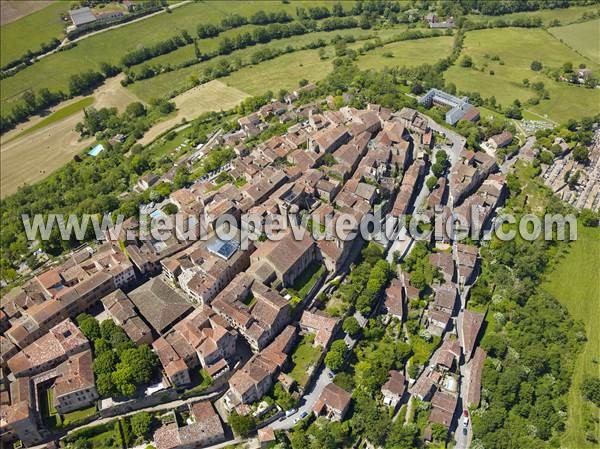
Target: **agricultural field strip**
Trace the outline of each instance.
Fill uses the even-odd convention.
[[[462,55],[469,55],[473,60],[475,68],[465,68],[456,63],[445,72],[446,81],[454,83],[460,91],[478,92],[485,98],[495,96],[498,102],[506,106],[516,99],[524,102],[535,95],[533,90],[523,85],[523,79],[528,79],[530,83],[538,81],[543,82],[550,95],[550,99],[541,101],[539,105],[526,106],[533,111],[558,122],[571,118],[582,118],[595,108],[600,100],[600,91],[596,89],[592,90],[562,82],[557,82],[540,72],[535,72],[530,69],[530,65],[533,60],[539,59],[545,67],[558,68],[566,62],[572,62],[575,68],[582,62],[597,71],[600,67],[579,55],[545,31],[538,29],[503,28],[478,30],[467,32]],[[502,63],[487,58],[484,56],[499,56]],[[545,48],[544,53],[540,55],[539,48]],[[483,72],[478,70],[486,66]]]
[[[378,36],[384,42],[396,43],[409,42],[416,42],[420,40],[438,39],[430,37],[416,40],[396,41],[395,37],[406,29],[403,27],[387,29],[379,30],[376,37],[373,30],[365,30],[357,34],[357,29],[352,29],[324,32],[319,32],[277,40],[267,44],[260,44],[240,50],[235,51],[228,55],[224,55],[183,68],[165,73],[143,80],[137,81],[127,87],[139,97],[146,100],[155,96],[172,95],[179,92],[189,85],[189,76],[201,76],[205,69],[215,67],[224,62],[229,62],[236,58],[240,58],[243,66],[239,70],[252,67],[263,67],[269,60],[263,61],[255,65],[251,64],[250,57],[259,50],[268,49],[284,49],[292,44],[298,44],[293,46],[296,50],[293,54],[312,54],[316,57],[320,49],[299,49],[302,47],[320,38],[329,41],[332,36],[353,36],[358,42],[348,44],[349,48],[357,49],[363,45],[360,41],[373,39]],[[325,48],[327,59],[322,60],[324,73],[315,73],[324,77],[331,67],[331,58],[334,57],[333,45],[329,44]],[[285,55],[280,55],[270,60],[277,61]],[[298,81],[301,77],[294,77],[292,81]]]
[[[74,48],[53,54],[26,68],[14,75],[0,81],[1,94],[0,99],[3,107],[26,90],[46,87],[52,90],[67,90],[70,76],[90,69],[97,70],[101,62],[118,64],[122,56],[128,52],[137,48],[141,42],[148,46],[169,38],[185,29],[192,35],[196,35],[196,28],[198,24],[218,23],[233,11],[247,17],[260,10],[267,12],[278,11],[286,11],[294,17],[297,6],[309,7],[322,4],[331,7],[333,1],[320,2],[312,1],[302,1],[291,4],[262,0],[249,2],[238,0],[227,1],[217,0],[209,2],[194,2],[175,9],[169,14],[160,14],[143,21],[137,22],[96,35],[78,42]]]
[[[549,33],[581,55],[587,58],[596,64],[600,64],[600,19],[593,20],[549,29]]]
[[[52,38],[62,39],[64,35],[63,30],[65,25],[60,16],[61,13],[66,13],[69,8],[69,2],[58,1],[13,22],[7,24],[0,27],[0,67],[24,55],[29,50],[35,51],[39,49],[43,43],[48,43]]]
[[[300,79],[305,78],[311,81],[317,81],[325,77],[331,70],[331,58],[323,60],[320,59],[316,50],[305,50],[283,55],[268,61],[263,62],[255,66],[248,66],[221,79],[224,83],[254,95],[265,93],[265,85],[275,92],[279,89],[291,89],[297,86]],[[424,52],[421,59],[409,57],[405,58],[403,51],[397,51],[397,57],[391,58],[376,55],[372,57],[370,52],[357,58],[359,66],[365,70],[372,67],[361,63],[364,57],[376,69],[386,66],[418,65],[436,58],[430,54]],[[395,48],[419,46],[419,42],[435,39],[445,40],[444,36],[424,39],[403,41],[392,44]],[[440,53],[438,59],[449,55],[451,48],[451,44],[446,53]],[[386,46],[376,49],[384,54]],[[406,55],[412,55],[414,51],[407,51]]]

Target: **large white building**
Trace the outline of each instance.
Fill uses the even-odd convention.
[[[451,108],[446,114],[445,121],[450,124],[453,125],[461,119],[472,106],[469,103],[467,97],[459,98],[437,89],[431,89],[419,99],[419,103],[429,108],[430,107],[435,104]]]

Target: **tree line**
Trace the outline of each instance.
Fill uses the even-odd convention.
[[[21,68],[18,66],[22,66],[22,68],[32,63],[31,61],[36,57],[49,52],[57,48],[60,44],[60,40],[56,38],[52,38],[48,43],[42,43],[40,48],[37,50],[27,50],[27,52],[20,57],[16,59],[9,62],[2,67],[2,74],[1,78],[3,79],[17,72]],[[10,70],[7,74],[6,72]]]
[[[61,91],[51,91],[46,88],[42,88],[37,91],[32,90],[28,90],[22,94],[20,98],[14,102],[10,112],[0,116],[0,133],[3,133],[13,128],[19,123],[26,121],[30,117],[43,111],[50,107],[55,105],[66,99],[89,93],[102,84],[106,78],[114,76],[121,71],[119,68],[104,62],[100,64],[100,71],[89,70],[81,73],[72,75],[69,80],[69,90],[67,94]]]
[[[264,44],[277,40],[318,31],[333,31],[339,29],[355,28],[359,25],[357,19],[350,17],[328,19],[319,24],[313,21],[283,24],[275,23],[255,29],[251,32],[242,32],[233,37],[225,37],[219,43],[218,48],[211,52],[202,52],[198,42],[194,40],[195,54],[195,59],[183,62],[174,66],[167,65],[143,66],[137,72],[127,71],[127,78],[121,83],[127,85],[133,82],[150,78],[162,73],[180,69],[243,49],[259,44]],[[125,55],[122,61],[127,67],[139,64],[144,61],[177,49],[181,43],[175,37],[167,41],[155,45],[156,52],[151,49],[143,48]],[[267,60],[260,57],[254,57],[255,63]],[[270,54],[274,54],[272,49],[268,49]]]
[[[196,29],[198,38],[203,39],[217,36],[222,32],[231,29],[240,27],[247,24],[260,25],[265,25],[275,23],[285,23],[290,22],[294,19],[286,12],[284,11],[265,13],[262,9],[248,18],[242,16],[238,14],[233,14],[223,19],[220,26],[211,23],[205,24],[199,24]]]
[[[138,64],[144,61],[173,51],[181,47],[192,43],[194,41],[186,30],[182,30],[180,34],[174,36],[164,41],[159,42],[151,47],[142,47],[127,53],[121,58],[121,64],[126,67],[130,67]]]

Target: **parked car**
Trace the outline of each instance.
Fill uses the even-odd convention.
[[[467,417],[465,417],[463,421],[463,427],[467,428],[469,423],[469,418]]]
[[[292,415],[297,412],[297,409],[296,408],[292,408],[292,409],[286,411],[285,416],[288,417]]]
[[[464,417],[468,417],[469,415],[468,410],[466,409],[463,410],[463,415]]]
[[[308,412],[307,411],[303,411],[300,415],[299,418],[301,419],[305,418],[308,414]]]

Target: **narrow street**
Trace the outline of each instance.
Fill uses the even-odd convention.
[[[309,393],[303,397],[302,404],[295,413],[287,417],[280,421],[276,421],[268,426],[276,430],[288,429],[294,426],[303,412],[310,414],[316,402],[320,396],[325,386],[332,382],[333,372],[323,365],[320,373]]]

